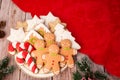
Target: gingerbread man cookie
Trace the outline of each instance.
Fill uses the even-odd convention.
[[[34,48],[35,46],[36,50],[32,51],[31,55],[36,58],[36,62],[37,66],[39,69],[43,66],[45,61],[42,59],[42,55],[47,53],[48,49],[47,51],[47,48],[45,48],[45,44],[43,40],[36,40],[35,44],[34,42]]]
[[[45,73],[49,72],[51,69],[54,74],[59,74],[60,70],[59,62],[64,61],[64,57],[63,56],[58,54],[59,53],[59,49],[58,45],[53,44],[49,46],[48,49],[49,54],[46,54],[42,56],[43,57],[41,58],[46,60],[46,63],[43,70]]]
[[[56,44],[55,39],[55,35],[52,33],[46,33],[44,36],[44,38],[46,42],[46,47],[48,47],[53,44]]]
[[[72,68],[74,65],[74,61],[72,55],[76,55],[77,54],[77,50],[76,50],[72,48],[71,49],[71,44],[72,44],[70,40],[69,39],[65,39],[60,42],[61,46],[60,54],[61,54],[65,57],[65,61],[60,64],[65,65],[66,63],[68,67]]]

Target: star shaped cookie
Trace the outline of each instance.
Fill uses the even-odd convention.
[[[45,25],[49,26],[48,25],[48,23],[51,22],[55,21],[55,20],[59,18],[57,17],[56,17],[50,12],[46,15],[48,16],[44,16],[44,15],[39,17],[44,20],[45,20]]]
[[[39,24],[44,22],[44,20],[43,19],[39,19],[36,15],[31,19],[26,21],[28,25],[27,27],[27,31],[29,31],[33,29],[33,28]]]
[[[23,42],[23,40],[25,37],[25,31],[24,33],[23,28],[19,28],[18,30],[11,28],[10,30],[10,34],[7,38],[9,41],[14,42],[18,41],[19,42]]]

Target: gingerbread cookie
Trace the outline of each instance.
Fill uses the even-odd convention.
[[[60,19],[58,17],[55,21],[51,22],[48,23],[48,24],[52,33],[53,32],[55,31],[55,26],[59,23],[61,23]]]
[[[35,46],[36,50],[32,51],[31,55],[36,58],[36,62],[37,66],[39,69],[43,66],[45,61],[42,59],[42,55],[47,53],[48,51],[46,47],[45,49],[45,45],[44,40],[39,40],[41,39],[37,40],[36,41],[34,44],[34,48]]]
[[[60,64],[65,65],[66,63],[68,67],[72,68],[74,65],[74,61],[72,55],[76,55],[77,53],[77,51],[75,49],[71,48],[71,41],[69,39],[66,39],[62,40],[60,44],[61,44],[61,48],[60,53],[61,54],[65,57],[65,61]]]
[[[43,24],[41,23],[35,27],[35,29],[41,36],[45,36],[43,35],[48,32],[50,33],[50,30]]]
[[[55,32],[54,33],[56,38],[56,42],[59,42],[64,39],[69,39],[70,40],[72,44],[72,48],[77,49],[77,50],[81,48],[79,44],[75,41],[75,37],[72,36],[71,32],[63,28],[65,27],[61,24],[57,24],[55,27]]]
[[[46,33],[44,36],[44,38],[46,42],[46,47],[48,47],[53,44],[56,44],[55,39],[55,35],[52,33]]]
[[[46,54],[42,56],[43,57],[41,58],[46,60],[46,63],[44,67],[44,72],[46,73],[50,71],[51,69],[54,74],[59,74],[60,70],[59,62],[64,61],[64,57],[58,54],[59,53],[59,49],[58,45],[53,44],[49,46],[48,49],[49,54]]]
[[[10,30],[10,34],[7,38],[7,40],[9,40],[11,42],[18,42],[16,41],[20,42],[23,42],[23,40],[25,37],[25,31],[24,33],[23,28],[19,28],[18,30],[11,28]]]
[[[27,31],[27,27],[28,25],[26,21],[24,22],[18,21],[16,27],[18,29],[22,27],[24,30],[25,31]]]
[[[34,45],[35,41],[39,39],[43,39],[41,35],[38,35],[40,34],[35,31],[35,30],[31,30],[26,36],[24,40],[25,41],[29,42],[30,44]]]

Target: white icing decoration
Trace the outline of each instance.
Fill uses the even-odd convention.
[[[29,44],[28,51],[31,52],[32,48],[31,44],[30,46]]]
[[[25,39],[25,34],[23,30],[23,28],[20,28],[17,30],[11,28],[10,30],[10,34],[7,38],[7,40],[11,41],[12,42],[23,42],[24,37]]]
[[[12,44],[13,48],[17,48],[16,47],[17,42],[13,42]]]
[[[23,52],[19,52],[17,55],[18,58],[23,58],[22,53]]]
[[[33,33],[33,36],[37,37],[39,39],[43,39],[43,37],[38,33],[34,30],[31,30],[26,36],[24,39],[24,41],[30,40],[29,39],[29,38]]]
[[[43,24],[41,23],[35,27],[35,30],[37,30],[41,28],[43,28],[46,32],[50,32],[50,30]]]
[[[44,22],[44,20],[43,19],[39,19],[36,15],[33,17],[34,18],[26,21],[28,25],[27,30],[28,31],[32,30],[35,26],[39,24]]]
[[[48,23],[51,22],[55,21],[58,17],[56,17],[50,12],[46,15],[48,16],[43,16],[43,15],[39,17],[44,20],[45,20],[45,26],[46,24],[48,27]]]
[[[34,66],[34,62],[32,62],[29,67],[30,69],[31,71],[33,66]]]
[[[21,43],[20,46],[22,49],[25,49],[24,43]]]
[[[28,53],[25,59],[26,63],[27,63],[30,57],[31,57],[29,53]]]
[[[72,48],[76,49],[80,49],[81,48],[79,44],[75,41],[75,38],[71,35],[71,31],[70,33],[69,31],[64,29],[64,26],[58,23],[55,27],[55,32],[54,33],[56,37],[56,41],[59,42],[64,39],[69,39],[72,43]]]
[[[38,68],[37,70],[36,68],[34,73],[38,73]]]

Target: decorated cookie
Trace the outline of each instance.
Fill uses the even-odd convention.
[[[41,35],[34,30],[31,30],[27,35],[24,40],[24,41],[28,41],[30,44],[34,45],[35,41],[39,39],[43,39]]]
[[[23,63],[22,57],[24,59],[28,66],[30,70],[34,73],[38,73],[38,70],[36,65],[33,59],[28,51],[22,50],[24,51],[19,52],[16,56],[16,61],[21,64]]]
[[[32,51],[31,55],[36,58],[36,62],[37,66],[39,69],[43,66],[45,61],[42,59],[42,55],[47,53],[48,51],[46,47],[45,49],[45,44],[44,40],[37,40],[34,44],[34,48],[35,46],[36,50]]]
[[[48,47],[53,44],[56,44],[55,39],[55,35],[52,33],[46,33],[44,36],[44,38],[46,42],[46,47]]]
[[[74,40],[76,39],[72,36],[71,32],[67,31],[69,30],[64,29],[64,26],[61,24],[57,24],[55,27],[55,32],[54,33],[56,38],[56,42],[59,42],[64,39],[69,39],[72,43],[72,48],[77,49],[77,50],[81,48],[79,44]]]
[[[59,49],[58,45],[53,44],[49,46],[48,50],[49,54],[46,54],[42,56],[43,57],[41,58],[46,60],[46,63],[44,67],[44,72],[46,73],[50,71],[51,69],[54,74],[59,74],[60,70],[59,62],[62,61],[64,61],[64,57],[58,54],[59,53]]]
[[[51,22],[55,21],[58,17],[56,17],[50,12],[46,15],[48,16],[42,15],[39,17],[45,21],[45,25],[48,27],[49,27],[48,23]]]
[[[33,18],[34,19],[30,19],[26,21],[28,26],[27,27],[27,31],[33,30],[35,27],[36,26],[39,24],[44,22],[44,20],[39,18],[35,15]]]
[[[44,15],[40,16],[40,18],[35,15],[32,19],[29,19],[23,22],[17,22],[15,29],[11,28],[10,30],[10,34],[7,39],[9,40],[8,48],[8,52],[16,57],[14,58],[21,68],[22,69],[29,74],[31,74],[39,77],[39,75],[43,75],[41,76],[48,75],[59,74],[59,72],[66,68],[67,66],[70,68],[72,68],[74,66],[73,55],[77,54],[77,50],[81,48],[79,44],[75,41],[75,37],[72,36],[71,32],[67,30],[66,25],[66,23],[63,23],[60,19],[60,18],[55,16],[50,12],[46,15]],[[37,75],[35,74],[34,73],[37,73]],[[31,73],[32,71],[33,73]]]
[[[65,57],[65,61],[61,63],[63,64],[61,65],[67,64],[68,67],[72,68],[74,65],[74,61],[72,55],[76,55],[77,53],[77,51],[76,50],[71,48],[71,41],[69,39],[65,39],[61,41],[61,47],[60,54],[61,54]]]
[[[25,50],[29,52],[31,52],[35,49],[34,48],[31,44],[30,46],[30,43],[26,42],[20,42],[22,43],[18,42],[9,42],[8,47],[8,52],[13,55],[17,52],[19,52]]]
[[[52,33],[53,32],[55,31],[55,26],[59,23],[61,23],[60,19],[58,17],[55,21],[51,22],[48,23],[48,24]]]
[[[50,32],[50,30],[43,24],[41,23],[35,27],[35,29],[41,36],[45,36],[43,35],[48,32],[49,34]]]
[[[10,34],[7,38],[7,40],[9,40],[11,42],[18,42],[16,41],[20,42],[24,42],[23,41],[25,37],[25,31],[24,33],[23,28],[19,28],[18,30],[11,28],[10,30]]]
[[[27,31],[27,27],[28,25],[26,21],[23,22],[19,21],[18,20],[16,27],[18,29],[22,27],[24,30],[25,31]]]

